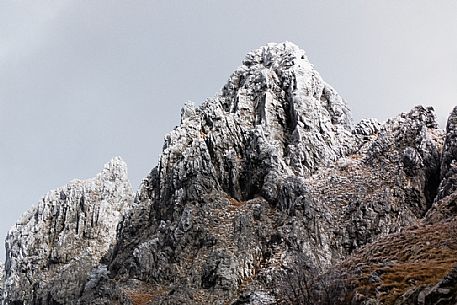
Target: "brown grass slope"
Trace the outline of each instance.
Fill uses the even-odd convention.
[[[435,304],[431,302],[427,302],[426,298],[427,292],[431,290],[433,286],[437,285],[451,273],[457,264],[457,217],[448,221],[443,221],[439,223],[410,227],[399,233],[387,236],[362,248],[346,259],[338,268],[343,273],[349,287],[353,287],[350,291],[350,299],[357,304]],[[451,296],[447,302],[444,298],[438,304],[453,304]],[[452,292],[442,290],[446,295]]]

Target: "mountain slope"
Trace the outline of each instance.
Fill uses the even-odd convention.
[[[61,233],[29,237],[28,232],[59,222],[60,213],[39,214],[41,221],[35,226],[32,215],[19,222],[28,224],[24,230],[22,224],[8,236],[10,254],[6,266],[5,304],[344,304],[415,304],[414,296],[440,294],[449,281],[443,278],[452,271],[454,251],[452,218],[455,214],[454,201],[455,118],[457,110],[451,115],[446,132],[438,128],[432,108],[417,107],[381,124],[372,118],[353,124],[348,107],[340,95],[325,82],[309,62],[304,52],[292,43],[277,43],[264,46],[248,54],[240,67],[232,74],[220,93],[197,107],[187,103],[182,109],[180,126],[167,135],[159,163],[143,181],[132,201],[125,175],[113,182],[106,195],[116,217],[109,217],[110,213],[99,213],[104,225],[89,226],[91,234],[79,244],[79,217],[66,217]],[[374,284],[370,280],[373,272],[379,273],[379,260],[397,269],[409,266],[417,275],[416,282],[404,283],[405,277],[390,278],[379,275],[380,280]],[[57,190],[45,206],[71,205],[74,215],[81,215],[80,195],[64,199]],[[433,265],[435,277],[426,279],[417,267],[428,262]],[[401,249],[402,243],[412,245],[426,254],[421,256]],[[92,241],[101,246],[95,255],[84,255]],[[66,190],[71,193],[82,188],[71,184]],[[40,247],[43,238],[51,241],[45,250]],[[68,281],[68,269],[74,270],[71,286]],[[98,197],[93,200],[93,207],[106,199]],[[30,284],[22,285],[26,276]]]
[[[231,77],[219,96],[208,100],[199,109],[187,104],[183,109],[181,125],[167,136],[160,163],[145,180],[138,193],[134,207],[123,222],[109,268],[111,276],[118,282],[118,294],[124,293],[131,299],[160,304],[188,303],[203,304],[234,303],[273,304],[286,301],[289,287],[282,287],[285,278],[309,268],[321,272],[356,249],[380,236],[398,232],[404,227],[418,223],[431,205],[437,183],[435,176],[439,172],[443,133],[437,127],[432,110],[419,107],[382,125],[373,120],[365,120],[355,126],[351,123],[349,111],[341,97],[323,81],[297,46],[287,43],[268,45],[248,54],[243,64]],[[300,268],[294,262],[305,262]]]

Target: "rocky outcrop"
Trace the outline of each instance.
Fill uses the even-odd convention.
[[[132,202],[128,183],[121,166],[111,165],[94,180],[74,183],[47,196],[40,205],[23,218],[9,235],[5,293],[8,305],[24,299],[26,304],[256,304],[378,304],[407,304],[422,299],[440,299],[444,293],[454,295],[451,286],[456,245],[450,204],[457,196],[454,190],[455,125],[456,110],[451,114],[446,134],[438,128],[432,108],[418,106],[382,124],[373,119],[366,119],[354,125],[345,102],[321,77],[298,47],[290,42],[266,45],[248,54],[242,64],[231,76],[219,94],[197,107],[188,102],[181,111],[181,125],[167,135],[159,163],[143,181]],[[403,270],[415,270],[417,278],[402,274]],[[397,284],[391,282],[397,272],[403,276]],[[425,277],[422,271],[434,273],[434,277]],[[103,178],[107,170],[110,179]]]
[[[97,267],[101,259],[107,252],[115,240],[117,225],[121,218],[124,210],[130,206],[133,199],[132,191],[127,176],[127,165],[119,158],[113,158],[95,178],[87,180],[75,180],[63,187],[50,192],[34,207],[24,214],[8,234],[6,241],[7,252],[5,290],[5,304],[76,304],[79,297],[93,268]]]
[[[234,72],[221,94],[207,101],[198,109],[189,104],[183,108],[180,126],[167,136],[159,165],[142,184],[138,193],[135,206],[122,224],[114,257],[110,268],[111,274],[121,277],[134,278],[147,283],[155,282],[163,286],[185,285],[179,293],[203,293],[207,302],[234,298],[242,284],[254,276],[262,263],[280,255],[280,251],[267,250],[269,243],[282,243],[283,237],[274,228],[283,215],[275,206],[282,206],[288,192],[299,192],[307,188],[302,182],[295,186],[295,177],[309,177],[321,167],[325,167],[351,151],[354,140],[349,112],[342,98],[324,82],[308,61],[303,51],[291,43],[269,45],[247,55],[241,67]],[[327,265],[332,257],[322,246],[313,247],[308,245]],[[304,224],[300,224],[302,233],[306,231]],[[213,293],[214,288],[223,295]],[[260,228],[265,235],[259,236]]]
[[[453,110],[448,119],[447,123],[445,144],[444,145],[443,156],[441,168],[441,182],[440,189],[438,195],[436,199],[439,200],[453,193],[457,190],[457,123],[457,107],[453,109]]]
[[[0,262],[0,304],[4,303],[3,302],[3,291],[4,281],[5,271],[4,264]]]
[[[454,217],[457,213],[457,166],[456,162],[457,158],[457,107],[455,107],[448,118],[442,157],[440,176],[440,181],[435,199],[433,205],[427,214],[426,221],[429,223],[434,223]]]
[[[406,226],[417,224],[432,204],[437,185],[444,134],[438,128],[431,108],[418,107],[383,124],[373,120],[364,120],[353,127],[345,102],[325,83],[296,46],[287,44],[272,44],[250,53],[219,95],[197,108],[188,103],[182,110],[181,124],[166,137],[163,153],[159,164],[144,181],[136,197],[134,206],[121,225],[116,246],[108,269],[113,280],[103,287],[104,291],[111,289],[132,299],[143,298],[152,304],[173,304],[185,302],[189,304],[273,304],[284,301],[292,288],[281,285],[305,269],[312,269],[319,273],[376,238],[398,232]]]
[[[455,304],[457,295],[455,287],[456,281],[455,266],[457,262],[457,240],[455,236],[457,225],[456,218],[448,222],[409,227],[403,231],[380,239],[369,245],[358,250],[330,272],[336,272],[344,281],[349,289],[339,291],[348,304],[385,304],[408,305],[418,304],[422,305]]]
[[[415,289],[418,293],[417,302],[418,304],[431,305],[436,305],[455,304],[457,301],[457,268],[455,267],[449,271],[438,283],[431,287],[427,287],[426,289]],[[416,302],[414,299],[411,301]]]
[[[348,110],[342,98],[328,85],[324,82],[308,61],[303,51],[291,43],[272,44],[248,54],[241,67],[234,72],[220,95],[208,100],[199,109],[187,104],[182,110],[181,125],[167,136],[158,170],[161,187],[158,194],[162,201],[183,201],[194,198],[210,190],[219,189],[239,200],[246,200],[260,194],[270,201],[277,199],[276,180],[291,175],[308,176],[320,166],[326,165],[342,156],[351,148],[350,119]],[[185,187],[188,180],[196,181],[204,188],[196,190],[194,186]],[[192,178],[197,173],[198,177]]]
[[[457,240],[455,236],[457,229],[457,193],[455,187],[455,172],[453,168],[456,156],[455,143],[457,109],[455,107],[448,120],[446,134],[441,137],[444,141],[442,148],[442,158],[437,158],[432,164],[440,161],[440,172],[436,172],[426,183],[432,187],[436,185],[436,181],[440,181],[434,192],[436,196],[426,215],[417,225],[404,227],[401,233],[389,235],[357,250],[354,254],[344,259],[340,266],[335,269],[341,278],[350,283],[348,291],[342,291],[343,299],[350,300],[350,304],[384,304],[407,305],[419,304],[436,305],[454,304],[457,300],[457,278],[456,274],[457,258]],[[418,157],[408,157],[412,161]]]

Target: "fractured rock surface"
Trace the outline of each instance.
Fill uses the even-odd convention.
[[[353,127],[345,102],[320,77],[297,47],[287,43],[269,45],[249,54],[241,66],[232,76],[220,95],[208,100],[198,108],[188,104],[183,108],[181,125],[167,136],[160,163],[144,181],[137,195],[134,207],[121,225],[119,240],[109,268],[112,278],[121,279],[118,289],[135,299],[136,292],[129,289],[132,279],[142,284],[138,294],[150,299],[151,304],[173,304],[185,301],[194,304],[217,304],[234,303],[273,304],[285,301],[288,288],[281,285],[290,272],[297,272],[295,262],[305,260],[305,266],[321,272],[359,247],[371,242],[378,237],[398,232],[405,226],[417,224],[432,204],[438,180],[444,133],[437,127],[432,109],[418,107],[383,124],[373,120],[364,120]]]
[[[247,55],[241,67],[232,75],[219,96],[208,100],[197,108],[187,104],[183,110],[181,125],[167,136],[159,166],[155,168],[141,186],[133,209],[121,226],[119,242],[109,271],[121,277],[132,277],[145,282],[157,282],[164,286],[185,285],[180,292],[209,294],[204,289],[216,288],[223,296],[213,293],[204,296],[207,302],[219,302],[235,297],[242,284],[254,276],[262,263],[272,255],[280,255],[279,245],[277,253],[270,253],[269,243],[282,243],[283,238],[280,233],[273,229],[285,214],[275,208],[284,196],[282,189],[289,185],[301,191],[307,187],[302,181],[293,186],[295,177],[309,177],[320,167],[328,165],[350,152],[356,139],[351,132],[351,119],[344,101],[320,76],[311,66],[302,50],[290,43],[268,45]],[[318,260],[328,264],[332,258],[327,243],[313,247],[317,242],[307,240],[308,248],[315,252]],[[307,231],[307,223],[297,222],[299,233]],[[303,246],[299,236],[296,251],[301,251]],[[188,256],[198,253],[191,261]],[[285,196],[291,195],[287,189]]]
[[[441,169],[441,182],[440,189],[438,195],[436,199],[438,200],[443,198],[453,193],[457,190],[457,107],[455,107],[449,117],[447,122],[446,133],[446,137],[444,146],[442,162]]]
[[[167,135],[159,163],[143,181],[133,200],[122,161],[116,159],[94,180],[73,183],[48,195],[17,224],[7,237],[8,254],[5,288],[6,304],[360,304],[413,304],[419,300],[439,300],[456,294],[452,288],[454,256],[453,219],[457,214],[455,184],[457,107],[450,116],[446,132],[438,128],[432,108],[419,106],[384,123],[369,118],[353,125],[346,103],[321,77],[309,62],[304,52],[292,43],[267,44],[248,54],[218,95],[197,107],[188,102],[181,111],[181,125]],[[397,274],[392,271],[413,270],[418,275],[423,274],[416,268],[427,263],[436,276],[431,279],[403,277],[400,285],[390,283],[389,279]],[[402,243],[410,245],[411,251],[400,248]]]
[[[122,216],[123,210],[130,206],[133,197],[131,187],[128,180],[126,164],[120,158],[113,158],[95,178],[87,180],[75,180],[63,187],[50,192],[33,208],[26,212],[8,234],[6,241],[7,252],[5,290],[5,304],[75,304],[92,269],[98,265],[100,260],[115,240],[117,225]]]

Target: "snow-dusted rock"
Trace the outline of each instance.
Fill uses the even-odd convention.
[[[117,226],[122,216],[123,211],[131,205],[132,191],[128,180],[126,164],[119,158],[113,158],[95,178],[86,180],[75,180],[63,187],[50,192],[34,207],[25,213],[8,234],[6,241],[7,252],[5,290],[5,298],[6,304],[56,304],[75,304],[93,267],[97,266],[100,260],[115,240]]]
[[[437,189],[437,194],[435,198],[435,202],[427,214],[427,222],[432,223],[451,219],[457,215],[457,135],[457,106],[452,111],[447,121],[446,134],[443,147],[440,173],[436,177],[439,186]]]
[[[453,193],[457,190],[457,107],[455,107],[448,118],[446,130],[446,137],[444,145],[442,162],[441,169],[441,179],[442,179],[438,195],[437,200],[441,199]]]
[[[358,123],[356,124],[353,130],[353,133],[360,135],[370,136],[379,132],[381,125],[376,119],[363,119]]]
[[[133,206],[120,227],[118,244],[108,269],[115,279],[138,279],[151,291],[164,291],[164,295],[154,297],[154,304],[174,304],[180,302],[214,304],[235,301],[254,304],[262,294],[273,303],[282,301],[288,289],[281,284],[290,282],[283,276],[289,272],[300,272],[294,262],[305,261],[305,267],[321,272],[365,244],[418,222],[433,201],[432,175],[440,171],[440,152],[444,135],[437,129],[432,109],[418,107],[383,124],[373,120],[365,120],[353,127],[347,106],[335,90],[326,84],[308,61],[303,51],[291,43],[278,43],[265,46],[248,54],[241,67],[234,72],[220,94],[197,107],[187,103],[182,110],[181,125],[167,135],[159,164],[142,183]],[[118,287],[121,291],[129,283],[121,281]],[[102,289],[113,289],[112,283]]]
[[[236,199],[249,199],[255,194],[260,194],[269,200],[275,200],[277,194],[274,188],[275,180],[294,174],[301,176],[307,176],[316,171],[319,166],[324,166],[341,157],[352,148],[351,123],[350,114],[344,101],[329,85],[325,83],[309,62],[304,52],[292,43],[278,43],[265,46],[248,54],[241,67],[234,72],[220,94],[214,98],[208,100],[198,109],[187,103],[182,111],[182,124],[166,136],[164,149],[159,168],[159,174],[161,182],[160,199],[169,197],[177,203],[185,199],[195,198],[210,189],[218,188],[225,191]],[[202,188],[197,190],[194,186],[185,187],[189,176],[196,172]]]
[[[414,230],[425,221],[441,220],[457,215],[457,211],[437,209],[446,198],[448,206],[455,206],[453,162],[455,158],[455,113],[449,119],[447,135],[437,127],[433,109],[419,106],[381,124],[372,118],[353,125],[345,102],[315,71],[303,51],[290,42],[265,45],[248,54],[242,64],[231,76],[219,94],[197,107],[188,101],[181,110],[181,125],[167,135],[159,163],[142,182],[133,202],[122,162],[115,160],[97,178],[83,182],[77,181],[46,196],[41,203],[22,218],[9,234],[5,294],[9,301],[24,300],[26,304],[264,304],[337,304],[338,293],[349,292],[343,299],[355,304],[376,300],[381,287],[367,298],[352,286],[344,287],[335,266],[341,262],[365,284],[382,280],[382,274],[359,273],[359,265],[351,265],[351,256],[360,252],[359,262],[371,261],[371,252],[387,252],[393,265],[399,258],[395,253],[403,235],[411,243],[420,231],[425,242],[441,227],[441,239],[423,243],[429,255],[436,255],[435,249],[456,231],[445,223]],[[414,251],[401,258],[408,263],[420,252]],[[383,258],[376,258],[374,267],[384,269]],[[442,189],[445,199],[439,200]],[[436,288],[448,287],[446,283]]]

